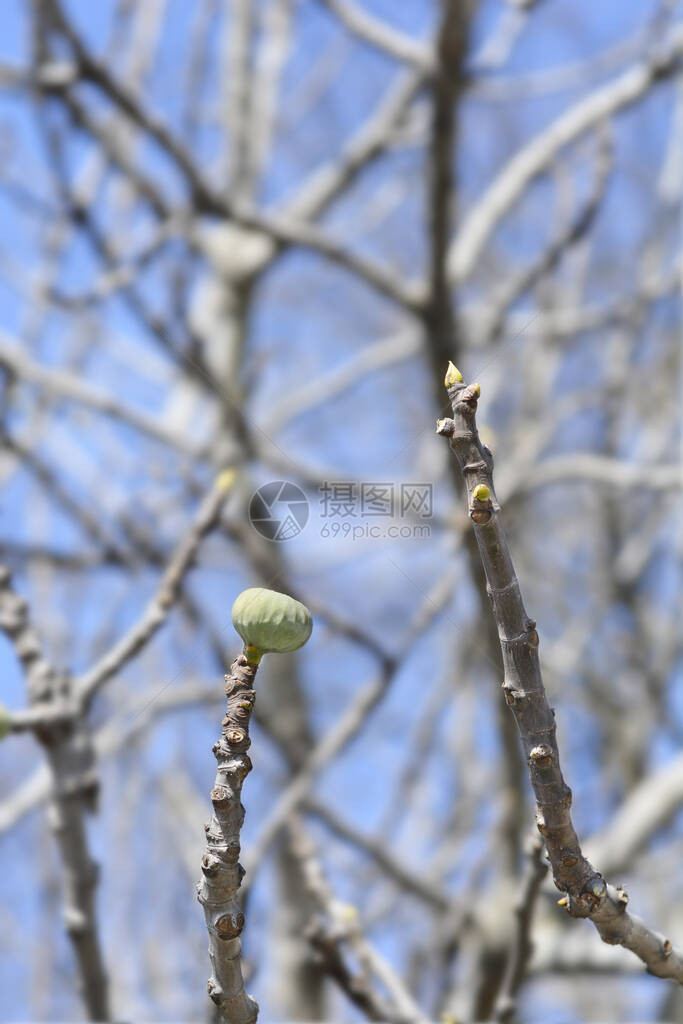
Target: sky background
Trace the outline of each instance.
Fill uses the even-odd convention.
[[[406,331],[405,312],[316,253],[292,249],[278,258],[257,285],[240,372],[251,431],[263,431],[286,456],[278,471],[264,459],[249,465],[249,490],[274,479],[301,480],[301,465],[323,480],[427,483],[434,491],[430,537],[357,539],[325,536],[320,493],[305,484],[312,512],[303,533],[280,547],[296,590],[368,630],[385,651],[396,652],[426,595],[446,572],[454,573],[453,597],[410,647],[389,691],[360,734],[321,776],[316,793],[416,866],[434,856],[464,784],[454,749],[467,732],[484,759],[497,757],[497,669],[476,654],[462,667],[457,649],[479,644],[478,597],[450,523],[459,506],[447,473],[445,445],[431,430],[437,414],[428,361],[418,352],[356,378],[327,402],[278,421],[279,405],[362,357],[369,345]],[[174,315],[173,267],[186,265],[185,297],[193,324],[201,324],[215,298],[215,279],[206,259],[186,259],[186,242],[173,237],[135,279],[139,294],[166,325],[165,349],[121,294],[78,310],[40,307],[35,300],[41,282],[66,297],[87,294],[103,271],[89,241],[75,234],[52,267],[43,254],[59,242],[58,207],[42,118],[61,129],[63,110],[38,111],[31,95],[1,90],[0,340],[17,345],[37,363],[71,371],[209,449],[209,458],[193,460],[72,402],[43,405],[39,389],[23,386],[2,413],[9,430],[37,437],[40,454],[116,543],[126,544],[126,516],[170,553],[215,474],[216,404],[188,371],[188,331]],[[164,775],[180,768],[206,797],[215,772],[210,750],[220,724],[220,705],[167,714],[101,766],[101,811],[90,827],[93,850],[102,867],[99,908],[106,957],[116,957],[117,997],[127,1020],[202,1019],[204,924],[160,790]],[[678,425],[664,414],[675,394],[679,306],[675,292],[652,305],[629,346],[621,347],[604,331],[578,332],[567,345],[547,337],[554,363],[529,396],[543,340],[542,296],[521,296],[498,344],[486,349],[463,333],[458,363],[466,379],[481,382],[480,427],[493,446],[501,474],[537,417],[566,406],[538,456],[609,450],[614,434],[607,410],[613,358],[628,354],[627,391],[640,397],[653,379],[653,406],[620,406],[615,455],[628,460],[673,463],[679,458]],[[474,81],[461,106],[459,144],[453,158],[459,224],[511,154],[589,91],[614,78],[668,35],[681,7],[643,2],[552,0],[540,3],[503,66],[487,72],[486,51],[504,5],[484,0],[474,21],[468,62]],[[624,796],[624,781],[601,753],[603,727],[593,717],[585,665],[608,679],[619,674],[633,622],[629,609],[601,593],[593,570],[606,555],[594,530],[576,528],[601,512],[590,487],[569,483],[512,503],[506,522],[527,604],[545,644],[562,637],[569,620],[600,611],[575,667],[564,676],[545,670],[580,835],[597,831]],[[159,566],[26,567],[17,551],[40,543],[65,556],[93,551],[79,524],[38,487],[33,473],[20,463],[2,468],[0,536],[54,663],[79,674],[139,617],[159,580]],[[669,79],[612,121],[613,160],[609,186],[592,230],[580,300],[597,309],[634,292],[644,265],[672,265],[679,248],[680,88]],[[265,209],[278,210],[314,170],[338,154],[397,74],[396,62],[354,40],[319,3],[301,1],[296,7],[292,51],[283,69],[273,147],[254,199]],[[33,812],[0,837],[0,1019],[78,1019],[70,948],[59,923],[58,865],[42,812]],[[222,683],[212,635],[233,655],[238,649],[228,615],[235,596],[254,580],[242,551],[222,534],[207,538],[186,585],[203,618],[196,628],[176,611],[153,643],[108,686],[93,710],[93,725],[132,717],[131,700],[188,680]],[[331,235],[409,278],[426,268],[424,98],[416,100],[414,133],[366,169],[321,220]],[[492,286],[543,249],[569,207],[578,207],[591,189],[593,138],[572,146],[561,166],[533,183],[495,234],[455,301],[464,314],[490,300]],[[378,669],[374,657],[338,636],[321,620],[298,660],[315,736],[323,735]],[[162,121],[180,133],[187,90],[184,67],[194,5],[168,1],[144,99]],[[655,617],[675,618],[680,592],[680,543],[668,514],[656,520],[637,588]],[[406,970],[404,935],[429,934],[429,915],[384,890],[367,903],[373,941],[400,971]],[[283,784],[285,763],[271,741],[255,725],[242,847],[247,852]],[[222,61],[218,34],[212,40],[194,155],[211,181],[223,181],[225,161],[216,73]],[[154,217],[138,205],[117,222],[116,175],[104,173],[89,206],[95,222],[133,252],[143,249],[154,232]],[[474,873],[486,879],[488,834],[500,808],[483,796],[443,883],[465,893]],[[653,727],[645,764],[650,771],[678,752],[683,728],[680,652],[662,683],[664,718]],[[416,809],[397,815],[395,786],[409,759],[424,700],[438,702],[444,694],[431,750],[420,770]],[[113,3],[64,3],[88,43],[117,70],[125,66],[127,43],[111,47]],[[30,4],[5,0],[0,11],[0,63],[24,67],[30,58]],[[427,39],[435,24],[435,3],[363,0],[364,8],[416,39]],[[257,963],[276,890],[272,858],[261,868],[250,897],[245,951]],[[339,898],[361,906],[373,873],[340,843],[326,866]],[[0,748],[0,792],[11,793],[43,760],[31,737],[13,737]],[[560,1024],[582,1019],[561,1005],[553,982],[536,980],[525,997],[524,1020]],[[136,156],[173,204],[187,201],[187,187],[160,148],[145,142]],[[626,1021],[650,1019],[665,996],[659,981],[629,977]],[[98,169],[91,142],[75,132],[61,156],[67,176],[84,188]],[[0,635],[2,703],[23,708],[25,686],[11,645]],[[566,87],[543,88],[545,72],[579,63],[589,69]],[[653,495],[637,489],[625,493],[628,523],[651,513]],[[264,1021],[279,1019],[262,970],[254,978]],[[101,118],[111,109],[91,86],[82,86],[82,97]],[[573,278],[570,260],[557,270],[549,301]],[[204,238],[221,236],[215,218],[197,225]],[[277,687],[276,665],[264,671],[263,686]],[[205,364],[221,358],[205,338]],[[680,814],[666,838],[682,836]]]

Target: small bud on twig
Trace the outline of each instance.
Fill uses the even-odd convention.
[[[463,382],[463,377],[461,373],[453,363],[450,360],[449,362],[444,382],[447,388],[452,387],[454,384]]]

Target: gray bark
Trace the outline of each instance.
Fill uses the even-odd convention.
[[[209,953],[213,971],[207,985],[209,995],[218,1008],[222,1020],[228,1024],[255,1024],[258,1013],[258,1003],[246,993],[242,972],[240,936],[244,925],[244,915],[237,897],[244,870],[239,862],[240,848],[240,832],[244,817],[244,809],[240,800],[243,781],[252,766],[247,753],[250,744],[249,723],[255,697],[253,686],[257,666],[249,663],[245,654],[241,654],[232,664],[230,674],[226,678],[227,711],[222,723],[222,735],[212,748],[218,764],[214,787],[211,792],[213,817],[206,827],[206,845],[201,864],[203,878],[198,885],[198,898],[204,909],[209,938]]]

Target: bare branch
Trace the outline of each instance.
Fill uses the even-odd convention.
[[[368,855],[399,887],[401,891],[412,893],[431,907],[441,912],[450,912],[453,908],[453,902],[445,891],[425,878],[422,873],[407,866],[397,859],[387,848],[384,843],[360,832],[319,800],[309,798],[305,802],[305,810],[316,815],[337,835]]]
[[[424,72],[431,72],[435,66],[431,45],[417,42],[359,7],[350,0],[318,0],[326,7],[356,36],[396,60],[410,64]]]
[[[251,157],[252,97],[254,82],[252,59],[254,36],[255,6],[252,0],[236,0],[230,5],[229,16],[224,19],[222,51],[223,79],[224,77],[222,104],[224,115],[224,136],[229,146],[230,160],[226,193],[241,200],[250,199],[254,183]]]
[[[25,356],[18,346],[9,340],[6,335],[0,334],[0,365],[26,382],[37,386],[49,394],[54,400],[65,399],[76,402],[128,425],[150,437],[195,458],[200,455],[196,446],[185,436],[179,435],[160,424],[159,419],[125,405],[115,397],[65,370],[44,367]]]
[[[598,131],[593,184],[589,195],[565,229],[560,232],[541,253],[540,257],[530,265],[511,275],[511,279],[506,281],[498,293],[494,294],[490,325],[487,332],[487,342],[491,344],[497,340],[503,329],[507,311],[528,291],[554,269],[570,248],[582,239],[590,230],[600,209],[605,193],[612,164],[612,147],[608,126],[604,125]]]
[[[93,736],[93,745],[98,761],[112,757],[158,722],[163,715],[198,705],[218,705],[223,697],[217,686],[187,682],[162,691],[142,692],[123,707],[119,713],[105,723]],[[52,791],[52,777],[46,766],[41,765],[0,803],[0,836],[7,832],[28,814],[45,803],[49,798]],[[23,712],[13,712],[11,717],[14,722],[26,714],[30,729],[34,727],[33,708]],[[70,714],[69,709],[60,708],[53,711],[54,718]],[[36,710],[36,719],[46,715],[46,709],[42,706]],[[191,874],[194,879],[196,866]]]
[[[244,924],[244,915],[239,905],[238,895],[244,871],[238,860],[240,853],[240,834],[244,813],[240,800],[243,781],[252,767],[247,751],[250,745],[249,723],[255,697],[253,688],[257,668],[243,652],[232,664],[224,686],[228,701],[226,715],[223,720],[221,737],[212,747],[217,763],[217,774],[211,794],[214,815],[206,829],[206,847],[201,861],[202,879],[197,887],[198,897],[204,909],[209,939],[209,954],[213,971],[208,983],[208,992],[225,1024],[255,1024],[259,1005],[246,993],[242,974],[240,937]]]
[[[80,988],[90,1020],[109,1021],[108,982],[100,948],[95,905],[97,867],[90,854],[86,826],[86,815],[94,809],[97,790],[94,753],[90,735],[82,719],[66,712],[71,710],[72,685],[69,678],[56,672],[44,656],[38,638],[29,621],[27,602],[12,591],[10,573],[0,566],[0,626],[11,639],[24,670],[30,703],[42,718],[38,726],[31,720],[31,712],[19,713],[15,720],[31,724],[45,752],[50,767],[51,787],[50,813],[51,825],[60,854],[62,869],[62,896],[65,925],[75,953]],[[53,720],[43,707],[51,703],[56,711]]]
[[[311,924],[308,935],[325,968],[353,1002],[366,1012],[371,1020],[386,1021],[396,1024],[425,1024],[426,1019],[401,980],[386,961],[368,941],[361,930],[356,909],[335,899],[324,877],[322,868],[310,838],[304,830],[299,820],[294,818],[288,826],[290,845],[294,854],[301,863],[303,876],[310,893],[320,912],[320,917]],[[342,943],[347,943],[360,964],[361,974],[353,974],[345,963],[342,951]],[[390,1000],[388,1004],[374,989],[372,982],[373,976],[382,983]]]
[[[400,665],[401,659],[386,657],[380,675],[357,694],[341,717],[316,744],[299,771],[281,795],[263,825],[249,853],[247,860],[247,879],[243,888],[247,889],[254,879],[256,866],[260,864],[274,838],[304,800],[325,766],[342,751],[357,733],[362,729],[368,718],[390,688],[393,677]],[[439,583],[420,610],[411,628],[410,636],[405,648],[406,652],[434,615],[439,614],[449,597],[451,574],[449,571]]]
[[[367,375],[418,355],[424,346],[417,330],[410,330],[364,347],[351,359],[334,368],[324,375],[290,390],[267,412],[262,427],[267,434],[274,435],[293,419],[335,398]]]
[[[164,623],[171,609],[177,600],[185,574],[191,568],[202,540],[217,524],[228,490],[232,483],[232,475],[219,474],[214,486],[201,504],[189,529],[178,545],[167,566],[155,595],[149,603],[140,619],[89,671],[75,681],[76,691],[83,706],[87,706],[100,688],[146,645]]]
[[[658,55],[629,69],[612,82],[596,90],[573,106],[508,160],[499,174],[470,211],[458,231],[449,253],[449,274],[453,282],[464,281],[470,276],[491,234],[534,178],[545,171],[559,151],[601,122],[636,102],[657,82],[675,73],[683,51],[683,29],[678,28]]]
[[[626,910],[627,895],[610,887],[582,853],[570,816],[571,792],[564,780],[559,761],[554,714],[549,705],[540,672],[536,623],[527,615],[500,519],[500,511],[493,488],[491,452],[480,441],[476,426],[476,410],[480,389],[478,384],[465,385],[458,371],[450,365],[445,379],[454,418],[439,421],[436,432],[446,436],[462,470],[467,490],[468,504],[499,634],[505,674],[503,689],[519,729],[537,803],[537,825],[546,843],[556,886],[568,895],[562,901],[571,916],[589,918],[605,943],[625,945],[643,961],[650,973],[683,983],[683,953],[674,949],[671,943]]]
[[[574,480],[610,487],[624,488],[645,487],[652,490],[673,491],[681,487],[680,465],[672,464],[648,464],[629,462],[593,453],[578,453],[547,458],[535,464],[524,478],[518,481],[518,493],[528,492],[537,488],[559,482]]]
[[[515,997],[521,986],[533,949],[531,938],[531,931],[535,907],[541,885],[547,872],[547,866],[543,860],[543,843],[536,838],[532,838],[526,853],[525,871],[514,907],[515,921],[515,935],[508,959],[501,991],[496,1002],[494,1021],[498,1024],[505,1024],[513,1019],[516,1005]]]
[[[683,753],[655,772],[649,775],[629,793],[605,828],[589,839],[587,845],[594,859],[612,873],[626,870],[631,864],[635,856],[658,831],[671,820],[683,804]]]
[[[386,151],[397,134],[410,106],[424,83],[424,75],[411,71],[398,76],[396,81],[339,155],[322,167],[313,172],[284,204],[281,213],[286,217],[309,220],[319,217],[353,182],[358,174],[374,159]]]

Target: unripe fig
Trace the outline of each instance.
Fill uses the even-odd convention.
[[[232,608],[232,622],[247,648],[254,648],[260,653],[285,653],[297,650],[309,639],[312,629],[312,616],[306,606],[287,595],[263,588],[249,588],[239,595]]]

